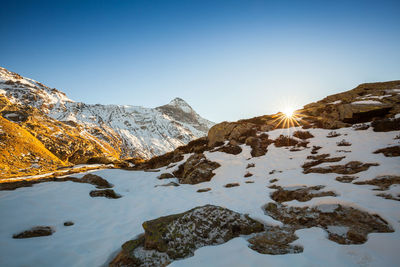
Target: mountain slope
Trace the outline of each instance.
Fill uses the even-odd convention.
[[[163,106],[156,108],[148,108],[125,105],[113,105],[87,104],[71,100],[62,92],[56,89],[52,89],[38,82],[9,71],[0,67],[0,93],[6,96],[12,103],[34,107],[53,119],[73,125],[79,125],[85,130],[88,137],[98,139],[107,143],[120,153],[120,157],[134,157],[147,158],[165,153],[205,135],[213,123],[201,117],[184,101],[178,98]]]

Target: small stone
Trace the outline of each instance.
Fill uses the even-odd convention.
[[[207,192],[211,190],[211,188],[201,188],[203,189],[198,189],[197,191],[198,193]]]
[[[65,223],[64,221],[64,226],[70,226],[74,225],[74,222],[70,221],[66,221]]]
[[[240,186],[240,184],[238,183],[229,183],[224,186],[224,187],[228,188]]]

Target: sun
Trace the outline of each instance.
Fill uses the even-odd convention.
[[[284,116],[288,119],[290,119],[294,116],[294,112],[295,112],[294,108],[288,107],[283,111]]]

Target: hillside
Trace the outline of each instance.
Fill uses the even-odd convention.
[[[193,141],[172,151],[126,169],[108,169],[57,179],[0,184],[0,208],[2,220],[0,231],[0,265],[9,266],[33,265],[52,266],[262,266],[267,263],[272,266],[396,266],[400,260],[397,249],[400,245],[400,116],[399,109],[400,81],[384,83],[364,84],[352,90],[325,98],[296,112],[296,122],[286,121],[280,114],[218,124],[212,127],[207,136]],[[29,252],[19,257],[23,249]]]

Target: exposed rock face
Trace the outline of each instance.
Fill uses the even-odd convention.
[[[342,160],[346,156],[329,158],[330,154],[320,154],[322,155],[312,156],[308,156],[307,159],[310,159],[314,161],[306,162],[301,167],[305,170],[323,163],[330,162],[338,162]]]
[[[267,227],[265,232],[256,235],[248,240],[251,245],[249,247],[254,250],[262,254],[267,254],[278,255],[291,253],[291,254],[303,252],[303,247],[296,245],[291,245],[291,243],[299,238],[294,234],[294,229],[289,227]]]
[[[377,150],[373,153],[376,154],[382,153],[387,157],[396,157],[400,156],[400,146],[391,146],[393,147],[388,147]]]
[[[215,151],[217,151],[226,153],[236,155],[241,153],[242,152],[242,148],[240,146],[236,145],[229,144],[224,146],[223,146]]]
[[[298,188],[299,187],[289,188],[283,188],[279,186],[278,186],[276,191],[275,191],[271,194],[271,198],[275,201],[280,203],[295,200],[302,202],[308,201],[315,197],[332,196],[337,196],[335,192],[329,191],[319,191],[325,187],[323,186],[319,186],[307,187],[303,186]]]
[[[222,122],[222,123],[215,125],[211,127],[208,133],[209,146],[214,146],[226,140],[232,140],[236,141],[240,143],[244,143],[247,137],[255,135],[256,129],[256,125],[249,123],[238,123]]]
[[[358,161],[351,161],[344,165],[332,165],[327,167],[323,167],[309,168],[304,170],[303,173],[307,174],[308,173],[328,173],[347,174],[354,174],[363,171],[367,170],[372,166],[377,166],[380,164],[376,163],[362,163]]]
[[[195,184],[211,180],[211,178],[215,175],[212,171],[216,169],[221,166],[218,163],[210,161],[202,154],[195,154],[188,158],[186,162],[180,165],[178,170],[172,173],[179,179],[180,184]]]
[[[213,148],[207,146],[209,140],[205,137],[189,142],[187,145],[179,147],[173,151],[162,155],[154,157],[146,161],[142,162],[137,162],[135,166],[131,169],[141,170],[156,169],[181,161],[185,157],[182,155],[189,153],[202,153]]]
[[[400,176],[388,175],[384,175],[386,176],[380,176],[375,178],[375,179],[364,181],[359,181],[354,183],[354,184],[361,185],[373,185],[378,187],[379,188],[375,190],[382,190],[380,191],[388,190],[392,184],[400,184]]]
[[[252,148],[251,153],[252,156],[254,157],[258,157],[263,156],[267,153],[267,149],[270,144],[274,142],[273,140],[269,139],[267,134],[262,134],[258,136],[253,136],[246,138],[245,143]]]
[[[36,237],[47,236],[52,235],[55,231],[52,227],[48,226],[37,226],[27,230],[26,230],[20,233],[12,235],[14,236],[12,237],[16,239],[31,238]]]
[[[147,221],[142,224],[145,231],[144,235],[140,236],[136,239],[127,242],[122,246],[122,250],[110,264],[110,266],[165,266],[174,260],[190,256],[193,256],[194,251],[199,248],[208,245],[215,245],[224,243],[240,235],[246,235],[263,231],[264,225],[246,216],[227,209],[211,205],[207,205],[202,207],[198,207],[183,213],[159,218],[151,221]]]
[[[372,126],[374,131],[377,132],[381,132],[396,131],[400,130],[400,118],[396,118],[398,119],[391,119],[377,120],[372,122]]]
[[[312,208],[306,207],[302,208],[298,207],[288,207],[282,204],[268,203],[264,208],[265,212],[272,217],[295,229],[308,228],[317,226],[325,230],[328,234],[328,238],[333,241],[340,244],[361,244],[366,242],[368,233],[377,233],[394,232],[393,228],[384,220],[378,215],[372,215],[366,212],[356,209],[336,204],[326,204],[317,206]]]

